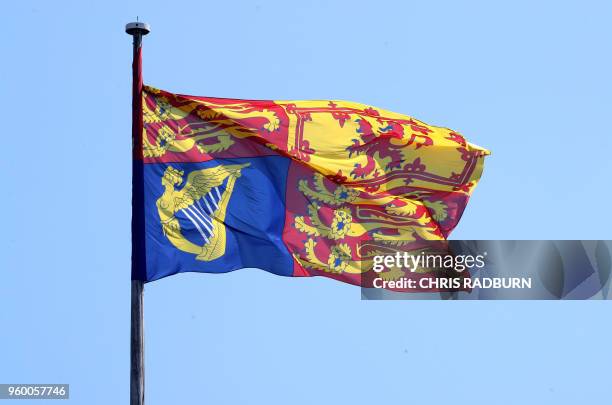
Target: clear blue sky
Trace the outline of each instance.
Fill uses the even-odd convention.
[[[480,239],[610,239],[611,157],[612,66],[610,4],[603,1],[357,1],[302,2],[262,1],[122,1],[84,2],[15,1],[2,4],[0,83],[2,123],[0,270],[0,383],[71,383],[71,404],[127,404],[129,391],[130,193],[130,85],[131,41],[122,28],[137,16],[153,25],[144,45],[144,74],[146,83],[171,91],[198,95],[266,99],[349,99],[408,114],[432,124],[452,127],[493,152],[486,164],[483,178],[453,238]],[[612,308],[609,302],[360,302],[360,289],[322,278],[289,280],[249,268],[226,275],[184,274],[148,284],[145,294],[147,404],[480,404],[484,405],[605,403],[610,397]]]

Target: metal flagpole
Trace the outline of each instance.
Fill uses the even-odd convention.
[[[150,28],[148,24],[140,22],[133,22],[126,25],[125,29],[128,34],[133,36],[133,58],[132,71],[133,75],[132,96],[132,141],[133,159],[132,182],[132,266],[131,299],[130,382],[130,405],[144,405],[144,344],[143,311],[143,291],[144,283],[143,271],[145,267],[144,244],[144,214],[142,134],[143,130],[142,107],[142,91],[143,87],[141,49],[142,37],[150,32]]]

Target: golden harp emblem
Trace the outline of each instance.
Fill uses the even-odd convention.
[[[168,165],[161,180],[164,191],[156,203],[161,222],[163,233],[175,247],[185,252],[195,254],[197,260],[210,261],[217,259],[225,253],[226,245],[226,229],[224,223],[227,208],[234,186],[236,179],[240,177],[242,168],[248,167],[250,163],[222,166],[193,171],[187,177],[185,185],[180,189],[174,189],[183,183],[183,172]],[[179,213],[187,219],[199,233],[205,243],[201,246],[187,239],[182,232],[178,217]]]

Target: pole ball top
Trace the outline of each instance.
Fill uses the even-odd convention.
[[[147,35],[150,31],[150,25],[142,22],[131,22],[126,25],[125,31],[130,35]]]

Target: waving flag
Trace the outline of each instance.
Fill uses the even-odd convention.
[[[135,162],[142,165],[142,181],[144,252],[133,273],[135,279],[150,281],[181,272],[221,273],[243,268],[258,268],[283,276],[325,276],[354,284],[362,284],[363,273],[371,271],[372,247],[405,248],[422,241],[445,240],[459,220],[482,172],[486,150],[469,143],[458,133],[448,129],[427,125],[411,117],[355,103],[342,101],[261,101],[185,96],[145,87],[143,94],[143,121],[142,148],[136,148]]]

